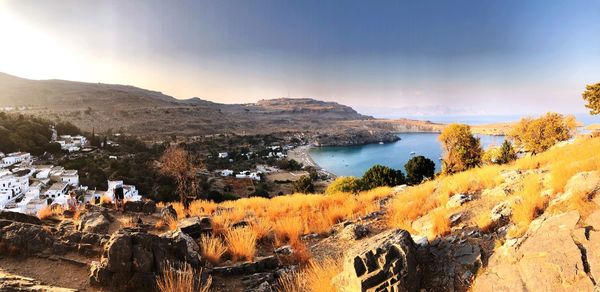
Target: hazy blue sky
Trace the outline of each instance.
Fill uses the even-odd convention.
[[[363,112],[383,115],[433,113],[481,114],[536,113],[551,110],[565,112],[585,112],[580,94],[585,84],[600,81],[600,1],[459,1],[284,1],[280,0],[266,1],[45,1],[3,0],[0,4],[0,71],[33,79],[55,78],[96,82],[129,84],[160,91],[178,98],[198,97],[214,101],[231,103],[252,102],[263,98],[292,97],[312,97],[351,105]]]

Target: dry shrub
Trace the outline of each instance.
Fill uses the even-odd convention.
[[[113,201],[111,197],[106,195],[102,195],[100,199],[100,204],[103,205],[109,205],[113,204]]]
[[[170,204],[175,210],[177,214],[177,219],[181,219],[186,218],[187,214],[185,208],[181,202],[174,202]]]
[[[536,174],[530,174],[523,179],[523,189],[520,195],[521,200],[513,204],[512,217],[512,221],[519,227],[513,232],[513,236],[525,231],[530,223],[544,210],[547,200],[541,193],[542,188],[541,177]]]
[[[188,210],[189,215],[192,216],[212,215],[216,209],[217,205],[217,204],[211,201],[205,200],[195,200],[190,203]]]
[[[491,231],[494,227],[494,223],[491,217],[490,213],[485,210],[478,215],[477,215],[475,219],[475,223],[482,232],[487,232]]]
[[[156,204],[156,208],[161,209],[167,206],[165,204],[164,202],[157,202]]]
[[[155,228],[159,230],[162,230],[166,228],[170,231],[176,230],[178,227],[178,221],[175,219],[169,216],[168,215],[165,219],[161,219],[156,222],[155,224]]]
[[[180,270],[169,264],[163,268],[161,277],[157,277],[156,284],[160,292],[194,292],[198,291],[203,292],[209,292],[212,284],[212,278],[209,276],[204,283],[200,283],[199,279],[201,278],[202,271],[195,271],[189,264],[185,264]]]
[[[234,261],[244,260],[253,261],[256,251],[256,243],[257,239],[255,234],[247,226],[242,228],[234,228],[227,230],[225,237],[226,238],[227,246],[229,253]]]
[[[337,292],[338,290],[332,282],[332,279],[339,274],[342,268],[340,262],[330,258],[327,258],[321,262],[311,261],[306,265],[306,267],[299,272],[294,274],[288,274],[279,279],[278,283],[280,287],[281,291],[290,291],[294,292],[298,291],[319,292]]]
[[[45,206],[37,212],[37,217],[42,220],[51,219],[51,218],[55,218],[62,215],[64,211],[64,208],[60,205],[55,205]]]
[[[227,250],[224,243],[220,237],[209,235],[202,235],[199,242],[201,251],[201,255],[213,264],[218,264],[222,256]]]
[[[49,206],[45,206],[37,212],[37,217],[42,220],[44,220],[50,218],[54,216],[54,214],[51,207]]]
[[[428,238],[431,240],[439,236],[447,235],[451,230],[450,212],[445,208],[442,207],[437,209],[430,213],[432,226],[429,235],[428,233]]]
[[[293,243],[299,240],[299,238],[303,231],[303,224],[301,218],[302,217],[294,216],[292,217],[284,217],[272,222],[273,229],[275,234],[275,243],[278,247],[286,242]]]
[[[254,219],[256,220],[250,222],[249,224],[249,228],[253,231],[258,241],[261,241],[266,239],[269,238],[270,234],[272,230],[271,224],[266,220],[258,218]]]

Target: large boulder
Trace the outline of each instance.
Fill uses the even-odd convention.
[[[40,253],[52,247],[55,241],[50,230],[39,225],[1,220],[0,225],[0,240],[5,248],[9,249],[10,252],[22,254]]]
[[[358,243],[346,253],[343,270],[334,280],[337,287],[342,291],[419,291],[421,272],[417,261],[415,244],[407,230],[393,229],[381,233],[373,237]]]
[[[155,278],[169,265],[177,268],[189,263],[193,268],[200,268],[199,247],[193,239],[180,231],[170,232],[162,236],[147,233],[135,228],[124,228],[113,234],[106,244],[100,262],[94,262],[90,268],[90,284],[110,288],[111,291],[155,291]]]
[[[25,214],[17,212],[7,211],[0,211],[0,219],[25,223],[40,225],[43,223],[41,221],[38,217]]]
[[[562,291],[566,290],[579,291],[590,291],[594,290],[596,273],[600,270],[600,256],[597,251],[600,246],[600,237],[597,232],[584,227],[579,228],[580,215],[576,210],[568,213],[553,216],[545,215],[531,223],[529,229],[521,239],[508,241],[492,255],[483,274],[475,279],[472,291]]]
[[[195,217],[185,218],[178,222],[178,228],[184,233],[192,237],[193,238],[198,239],[202,233],[210,233],[212,230],[212,222],[210,217],[205,216],[203,217]]]
[[[111,223],[115,219],[107,211],[103,211],[90,210],[81,215],[79,224],[77,230],[85,232],[107,234]]]

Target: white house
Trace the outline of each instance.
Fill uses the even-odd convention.
[[[5,175],[0,178],[0,207],[4,207],[6,203],[22,193],[21,184],[18,180],[14,175]]]
[[[60,144],[61,145],[61,149],[66,151],[73,152],[80,151],[80,150],[87,142],[87,140],[85,136],[79,135],[74,136],[68,135],[60,135],[58,140],[54,141]]]
[[[108,184],[108,189],[105,193],[105,195],[109,197],[114,201],[115,199],[115,189],[119,187],[123,188],[124,199],[127,201],[139,201],[141,200],[141,196],[135,186],[131,185],[125,185],[122,180],[118,181],[110,181],[109,179]]]
[[[68,190],[69,184],[61,181],[53,184],[51,186],[45,193],[45,194],[48,198],[55,199],[66,199],[67,192]]]
[[[60,174],[61,181],[67,183],[72,186],[75,187],[79,185],[79,178],[78,171],[76,170],[65,170]]]
[[[233,170],[225,169],[226,170],[221,170],[220,173],[221,176],[224,177],[232,176],[234,173],[234,171]]]
[[[18,163],[27,162],[27,163],[31,162],[31,157],[30,153],[22,152],[14,152],[16,153],[11,153],[7,155],[0,160],[0,167],[7,167]]]
[[[220,152],[219,154],[218,152],[218,157],[221,158],[226,158],[230,155],[226,152]]]
[[[256,181],[260,181],[261,179],[261,175],[260,177],[261,172],[260,171],[254,172],[247,171],[243,171],[241,172],[234,177],[239,178],[250,178]]]

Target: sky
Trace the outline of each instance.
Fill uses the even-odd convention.
[[[600,1],[517,0],[491,1],[393,1],[313,0],[297,1],[275,0],[156,1],[2,0],[0,6],[0,72],[32,79],[61,79],[92,82],[126,84],[159,91],[177,98],[196,97],[222,103],[246,103],[264,99],[284,97],[313,98],[350,105],[362,113],[388,117],[431,115],[485,115],[534,114],[552,111],[567,113],[586,112],[581,94],[586,84],[600,82]]]

